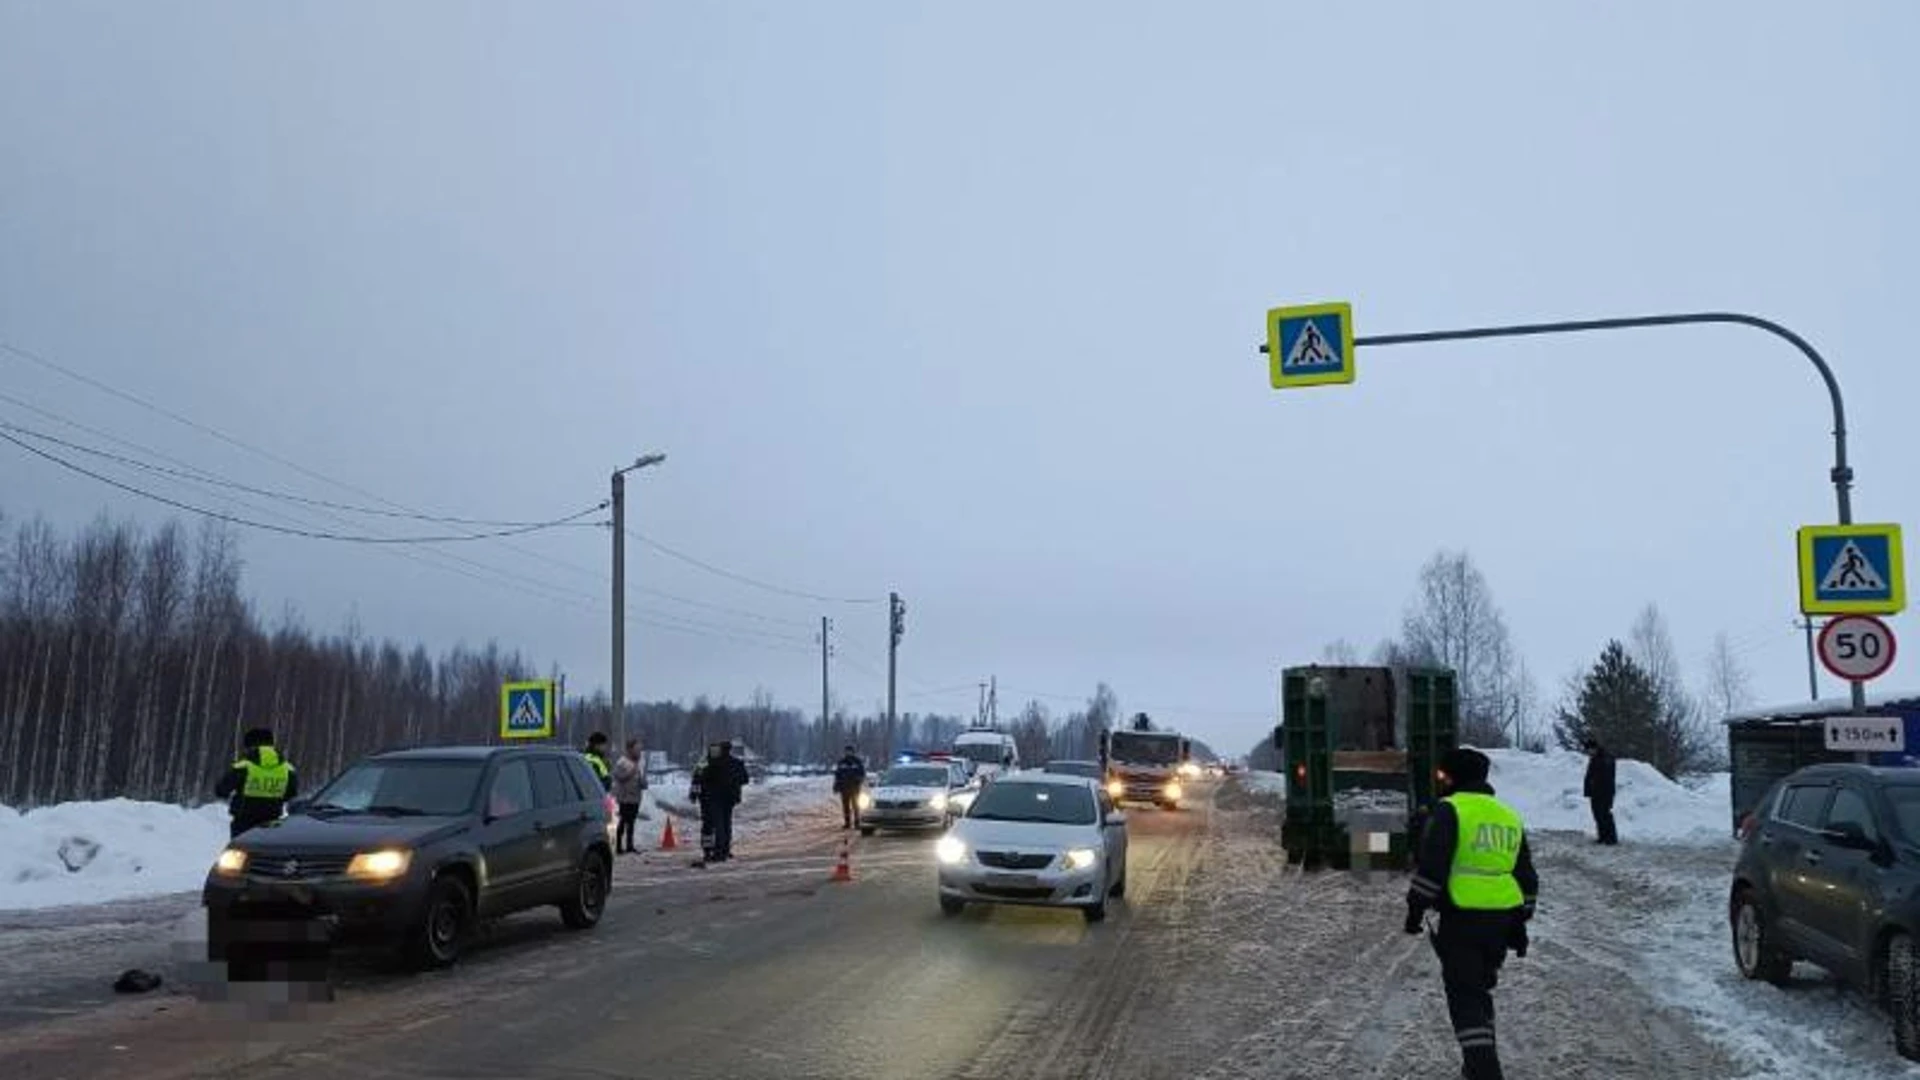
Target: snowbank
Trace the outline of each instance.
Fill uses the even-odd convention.
[[[1249,770],[1239,777],[1241,785],[1250,792],[1265,795],[1278,795],[1284,797],[1286,790],[1286,778],[1282,773],[1257,770]]]
[[[1724,773],[1711,774],[1690,787],[1669,780],[1644,762],[1622,759],[1617,762],[1617,789],[1614,813],[1623,842],[1646,841],[1677,843],[1725,842],[1731,833],[1729,775]],[[1497,749],[1484,751],[1493,762],[1491,782],[1497,793],[1523,815],[1530,829],[1593,832],[1590,808],[1582,793],[1587,758],[1584,754],[1554,749],[1542,754]]]
[[[22,813],[0,805],[0,910],[39,908],[95,903],[197,889],[228,838],[227,807],[218,803],[190,809],[174,805],[119,799],[93,803],[66,803]]]

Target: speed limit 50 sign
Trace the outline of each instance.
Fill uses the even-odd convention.
[[[1823,663],[1836,677],[1853,682],[1865,682],[1879,677],[1891,667],[1897,650],[1894,635],[1886,623],[1870,616],[1851,615],[1833,619],[1823,628],[1818,640],[1818,652]]]

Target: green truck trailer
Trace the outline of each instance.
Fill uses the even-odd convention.
[[[1406,869],[1417,831],[1436,798],[1436,775],[1445,755],[1458,745],[1458,706],[1455,673],[1444,669],[1314,665],[1285,669],[1281,682],[1282,723],[1274,734],[1287,778],[1282,840],[1290,863],[1309,867]]]

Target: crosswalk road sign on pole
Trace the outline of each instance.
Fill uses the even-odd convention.
[[[1801,610],[1806,615],[1892,615],[1903,611],[1906,603],[1901,528],[1894,524],[1805,526],[1798,531]]]

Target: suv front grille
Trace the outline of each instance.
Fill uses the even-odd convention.
[[[1052,863],[1055,857],[1050,854],[1032,854],[1012,852],[982,850],[977,853],[977,857],[981,864],[994,868],[1014,870],[1036,870],[1043,869]]]
[[[297,854],[250,855],[245,871],[251,876],[269,880],[294,880],[344,876],[351,859],[350,855],[328,854]]]

